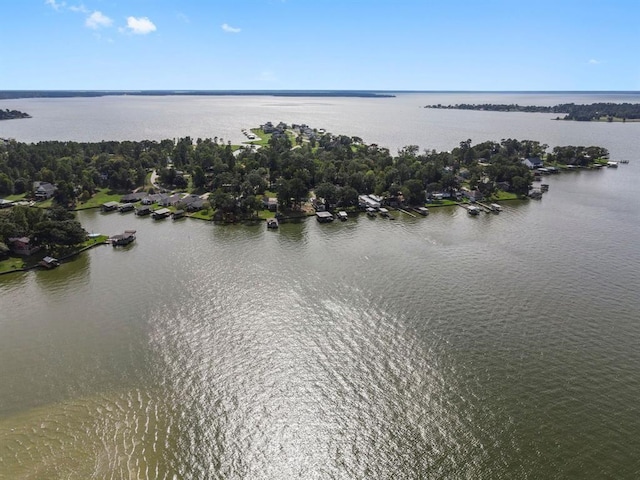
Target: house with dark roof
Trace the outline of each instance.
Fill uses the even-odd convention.
[[[124,203],[135,203],[142,200],[143,199],[148,196],[148,192],[134,192],[136,193],[132,193],[125,195],[121,198],[121,202]]]
[[[52,197],[57,189],[54,185],[48,182],[34,182],[34,194],[37,200],[46,200]]]
[[[204,208],[205,200],[198,198],[186,206],[187,211],[191,212],[195,212],[203,209]]]
[[[29,237],[14,237],[8,239],[10,249],[14,253],[18,255],[24,256],[28,256],[38,251],[41,247],[33,243]]]

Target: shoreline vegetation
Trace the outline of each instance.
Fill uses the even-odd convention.
[[[558,116],[556,120],[590,121],[619,122],[635,122],[640,121],[640,104],[632,103],[597,103],[581,105],[581,104],[568,103],[552,106],[526,106],[515,104],[482,104],[428,105],[423,108],[438,109],[472,110],[483,111],[541,113],[553,113],[565,115],[562,117]]]
[[[593,169],[618,163],[609,161],[607,149],[596,146],[549,146],[533,140],[506,139],[473,144],[469,138],[450,151],[421,150],[415,145],[408,145],[392,155],[387,148],[365,143],[361,138],[334,134],[304,125],[267,122],[258,128],[242,129],[248,142],[235,146],[221,138],[183,138],[158,141],[106,141],[90,143],[49,141],[35,144],[0,139],[0,224],[0,273],[34,267],[45,254],[63,259],[101,243],[87,234],[75,217],[74,211],[95,208],[117,215],[148,215],[155,219],[187,217],[219,223],[253,223],[275,218],[281,221],[294,221],[323,212],[366,212],[373,198],[384,218],[391,218],[387,212],[426,212],[424,207],[469,206],[476,203],[489,213],[488,203],[516,199],[541,198],[541,188],[531,188],[541,175],[583,168]],[[29,251],[25,258],[16,257],[16,242]]]
[[[0,109],[0,120],[8,120],[17,119],[32,118],[29,114],[22,112],[18,110]]]

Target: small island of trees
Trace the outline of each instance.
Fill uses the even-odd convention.
[[[5,109],[4,110],[0,109],[0,120],[20,119],[23,118],[31,118],[29,114],[17,110],[13,110]]]
[[[564,114],[564,116],[556,119],[580,121],[620,121],[624,122],[628,120],[635,121],[640,120],[640,104],[634,103],[602,103],[584,104],[566,103],[553,106],[524,106],[516,104],[466,104],[444,105],[439,104],[425,106],[425,108],[444,109],[476,110],[485,111],[514,112],[545,113],[549,113]]]
[[[197,203],[197,216],[203,219],[233,221],[266,218],[274,213],[268,210],[268,199],[277,199],[279,213],[304,215],[310,198],[327,209],[358,209],[360,194],[377,194],[387,205],[402,207],[426,206],[434,198],[461,199],[465,192],[478,192],[488,199],[520,198],[527,195],[533,182],[533,171],[524,159],[543,157],[546,165],[587,167],[609,155],[603,147],[566,146],[549,149],[548,145],[532,140],[504,139],[500,141],[487,141],[474,145],[468,138],[449,152],[421,151],[414,145],[406,146],[393,155],[387,149],[374,144],[365,144],[361,138],[334,134],[305,126],[266,123],[250,135],[261,137],[252,145],[234,146],[217,137],[193,140],[189,137],[156,141],[107,141],[91,143],[50,141],[35,143],[0,141],[0,196],[14,201],[31,200],[31,206],[0,209],[0,245],[5,252],[11,238],[28,236],[48,247],[78,243],[86,239],[86,234],[67,210],[96,207],[109,200],[121,201],[125,194],[172,194],[179,191],[204,200]],[[51,199],[46,192],[41,197],[35,188],[50,185]]]

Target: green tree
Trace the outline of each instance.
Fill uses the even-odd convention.
[[[315,193],[317,197],[324,199],[325,205],[329,206],[337,203],[338,197],[338,190],[336,186],[332,183],[327,182],[323,182],[315,189]]]
[[[0,173],[0,195],[11,195],[13,192],[13,183],[11,179],[8,175],[4,173]]]
[[[424,186],[420,180],[414,179],[409,179],[404,185],[402,189],[403,194],[406,202],[410,205],[424,205],[426,199]]]

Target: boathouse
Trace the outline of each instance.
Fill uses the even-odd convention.
[[[171,213],[172,212],[168,209],[166,208],[162,208],[157,210],[152,213],[152,218],[156,220],[164,219],[168,217]]]
[[[135,240],[135,236],[136,230],[125,230],[123,234],[115,235],[110,238],[110,243],[111,241],[112,246],[123,246],[127,245],[131,243]]]
[[[320,212],[316,212],[316,217],[317,221],[321,223],[325,223],[333,221],[334,219],[333,215],[329,212],[325,211],[318,211]]]
[[[143,216],[150,215],[152,211],[150,206],[142,206],[138,208],[137,208],[135,212],[135,214],[139,216]]]
[[[119,206],[118,210],[122,213],[123,213],[135,210],[133,209],[135,208],[133,203],[124,203]]]
[[[103,204],[102,203],[101,210],[104,212],[108,212],[113,211],[119,208],[120,204],[118,202],[114,201],[110,201]]]

